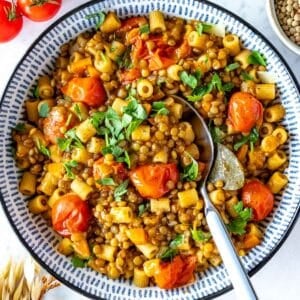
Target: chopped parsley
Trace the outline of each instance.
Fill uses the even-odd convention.
[[[189,74],[185,71],[182,71],[180,74],[180,78],[183,83],[193,89],[195,89],[198,83],[197,77],[195,75]]]
[[[74,168],[78,166],[78,162],[74,160],[69,160],[71,161],[64,162],[63,165],[66,171],[68,177],[72,179],[76,178],[75,177],[74,173],[72,172],[72,168]]]
[[[14,130],[15,130],[22,133],[25,132],[26,128],[24,123],[19,123],[15,126]]]
[[[196,179],[198,175],[199,169],[197,161],[187,152],[185,152],[190,158],[191,159],[191,163],[185,167],[184,166],[183,173],[181,179],[183,180],[192,181]]]
[[[139,29],[140,33],[143,34],[149,34],[150,32],[150,28],[149,24],[146,24],[142,25]]]
[[[226,137],[226,133],[223,130],[225,129],[224,126],[220,127],[210,125],[212,124],[210,122],[209,127],[209,128],[213,141],[216,143],[221,143],[224,139]]]
[[[87,260],[82,259],[75,255],[71,258],[71,262],[74,267],[79,268],[84,268],[86,265],[87,264]]]
[[[196,30],[200,36],[201,35],[202,35],[203,32],[208,32],[212,27],[212,25],[211,24],[203,23],[198,23],[196,26]]]
[[[131,46],[127,46],[127,47],[122,56],[119,56],[116,61],[120,69],[125,68],[123,69],[128,69],[132,66],[131,55]]]
[[[169,243],[169,247],[162,253],[159,256],[160,259],[165,260],[171,260],[178,254],[178,250],[177,247],[181,245],[184,241],[184,234],[179,234]]]
[[[106,17],[105,13],[103,12],[99,12],[91,14],[90,14],[84,17],[89,20],[90,19],[96,19],[96,29],[99,29],[100,27],[103,23]]]
[[[245,208],[243,207],[243,203],[244,202],[240,201],[234,207],[235,212],[237,213],[237,217],[232,220],[227,226],[228,230],[232,233],[236,234],[241,235],[245,233],[245,229],[248,222],[252,217],[252,209],[250,208]]]
[[[251,75],[244,71],[242,71],[241,74],[243,80],[245,81],[254,80],[254,79]]]
[[[251,151],[253,151],[254,145],[257,141],[259,138],[259,133],[255,127],[254,127],[249,134],[250,135],[243,136],[240,140],[235,143],[233,148],[234,148],[235,152],[236,151],[243,145],[249,142]]]
[[[40,152],[44,155],[48,157],[50,157],[50,152],[48,148],[44,145],[43,145],[39,139],[37,141],[37,147]]]
[[[36,85],[33,90],[33,97],[37,99],[38,97],[39,99],[39,92],[38,85]]]
[[[228,72],[232,71],[239,68],[240,66],[241,65],[237,62],[230,64],[229,65],[225,67],[225,71]]]
[[[104,179],[97,180],[97,184],[98,183],[102,185],[109,186],[115,186],[116,184],[113,178],[102,178]]]
[[[122,196],[127,193],[127,189],[129,182],[128,178],[127,180],[126,180],[119,185],[114,191],[114,195],[115,201],[121,201]]]
[[[253,64],[265,66],[267,65],[266,62],[266,61],[262,54],[261,54],[257,51],[252,51],[252,52],[248,57],[248,63]]]
[[[42,103],[39,107],[38,112],[40,117],[44,118],[48,116],[50,110],[49,106],[47,102]]]
[[[74,111],[77,116],[79,120],[80,121],[84,120],[83,119],[81,110],[78,104],[76,103],[74,106]]]
[[[166,107],[165,103],[162,101],[156,101],[158,102],[153,102],[152,104],[152,108],[153,116],[158,115],[167,115],[169,114],[169,110]]]
[[[57,143],[60,150],[69,152],[73,146],[74,149],[75,148],[83,148],[83,145],[79,138],[77,136],[75,130],[75,128],[73,128],[65,133],[65,138],[57,138]]]
[[[147,202],[140,204],[138,207],[138,216],[140,216],[144,214],[144,213],[150,209],[150,203],[148,202]]]
[[[192,229],[191,232],[192,237],[194,241],[199,242],[203,242],[201,241],[205,242],[209,240],[211,238],[211,234],[209,232],[205,232],[200,229],[196,230]]]

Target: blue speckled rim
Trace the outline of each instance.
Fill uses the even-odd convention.
[[[45,269],[65,285],[86,296],[93,299],[104,299],[95,296],[83,290],[67,281],[50,268],[35,254],[21,235],[9,214],[8,210],[3,198],[2,191],[0,197],[0,201],[8,219],[12,227],[19,239],[37,262]],[[16,67],[4,91],[0,104],[2,104],[10,82],[15,75],[23,60],[30,52],[39,41],[41,38],[62,21],[73,14],[89,6],[90,6],[103,1],[95,0],[86,3],[72,10],[57,20],[39,36],[27,51]],[[299,93],[300,91],[299,85],[294,75],[281,55],[271,43],[259,32],[250,24],[231,12],[213,3],[206,1],[200,1],[220,10],[233,17],[243,24],[250,28],[254,33],[261,37],[276,54],[284,65],[295,84]],[[255,267],[249,272],[250,276],[254,274],[264,266],[273,256],[277,252],[288,236],[296,222],[299,213],[300,203],[298,205],[293,216],[291,217],[289,227],[281,237],[280,241],[277,243],[277,247],[273,248],[267,256]],[[201,299],[212,299],[232,289],[231,285],[220,290]]]

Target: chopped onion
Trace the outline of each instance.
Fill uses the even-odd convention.
[[[276,83],[277,79],[277,76],[273,73],[265,71],[257,71],[257,74],[260,80],[264,83]]]

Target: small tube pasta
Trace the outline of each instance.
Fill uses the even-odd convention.
[[[160,214],[164,212],[169,212],[170,210],[170,200],[167,198],[162,198],[158,199],[151,199],[150,202],[150,208],[151,212],[158,214]]]
[[[264,100],[274,100],[276,96],[276,91],[275,84],[271,83],[265,84],[256,84],[255,88],[255,92],[257,99]]]
[[[163,14],[159,11],[152,11],[149,13],[149,17],[150,31],[153,33],[158,32],[162,32],[166,31],[166,27]]]
[[[168,77],[175,81],[179,81],[181,80],[180,77],[180,72],[183,71],[183,67],[177,64],[176,64],[169,66],[167,69],[167,73]]]
[[[25,195],[34,195],[36,191],[36,184],[37,180],[36,176],[29,172],[24,172],[21,180],[20,183],[19,189],[22,194]]]
[[[231,34],[227,34],[223,39],[223,46],[227,49],[228,49],[230,55],[232,56],[236,56],[240,51],[240,43],[239,38],[237,35]]]
[[[49,196],[51,196],[54,191],[57,187],[57,185],[59,180],[60,179],[49,172],[47,172],[44,177],[43,177],[41,182],[37,189],[41,192]]]
[[[280,121],[285,115],[285,111],[284,107],[280,104],[276,104],[274,105],[269,107],[265,109],[264,115],[264,119],[268,122],[272,123]]]
[[[113,222],[114,223],[129,223],[132,221],[133,217],[133,213],[131,208],[129,207],[112,207],[110,211],[110,215],[112,216]]]
[[[212,61],[207,54],[202,54],[197,60],[197,64],[196,64],[198,68],[199,68],[202,73],[205,73],[211,70],[212,68]]]
[[[267,163],[267,168],[271,170],[275,170],[282,166],[287,160],[287,157],[284,151],[280,150],[277,150],[273,155],[268,158]]]
[[[87,58],[82,58],[78,60],[71,62],[68,67],[68,71],[71,73],[83,73],[87,68],[87,67],[92,65],[92,61],[91,57],[85,57]]]
[[[271,177],[269,179],[267,183],[267,184],[270,189],[272,193],[276,194],[280,192],[286,185],[288,183],[288,179],[286,175],[282,173],[277,171],[278,172],[273,173]]]
[[[70,187],[72,191],[78,195],[81,199],[85,201],[91,193],[93,190],[91,186],[90,186],[86,183],[80,179],[76,178],[72,181],[72,182]]]
[[[279,144],[280,145],[284,144],[287,140],[288,138],[288,134],[286,130],[282,127],[277,127],[272,133],[273,136],[275,136]]]
[[[117,251],[117,247],[105,244],[103,245],[101,245],[101,252],[96,254],[97,258],[98,258],[111,262],[113,262]]]
[[[95,137],[92,137],[87,145],[87,151],[94,154],[100,154],[102,150],[104,146],[105,148],[105,141],[103,139]]]
[[[267,136],[262,139],[260,147],[263,152],[269,153],[275,151],[276,149],[279,145],[278,141],[276,137],[272,135],[268,135],[270,136]]]
[[[55,163],[50,163],[47,165],[47,169],[49,173],[50,173],[54,176],[58,178],[61,178],[64,173],[65,173],[65,169],[63,165],[64,164],[60,162],[58,163],[53,162]]]
[[[61,199],[59,198],[61,197],[65,194],[63,190],[59,188],[57,188],[57,190],[56,188],[50,197],[48,201],[48,205],[51,209],[53,207],[57,200]]]
[[[206,48],[206,43],[207,43],[209,39],[208,35],[203,33],[204,34],[199,35],[199,33],[195,31],[193,31],[189,33],[187,41],[188,41],[189,46],[196,48],[200,50],[205,50]]]
[[[134,268],[133,278],[133,282],[135,285],[136,286],[141,288],[146,287],[148,286],[149,282],[149,277],[145,274],[144,270],[138,268]]]
[[[150,135],[150,126],[146,125],[140,125],[133,131],[131,135],[132,139],[132,140],[137,141],[149,141],[151,136]]]
[[[117,61],[122,55],[125,52],[126,48],[124,44],[118,41],[114,40],[111,44],[109,48],[107,46],[106,50],[108,55],[112,60]]]
[[[93,137],[96,133],[97,132],[90,119],[88,119],[83,122],[79,124],[75,131],[78,138],[84,143],[88,142],[89,141],[91,137]]]
[[[63,238],[59,243],[57,250],[62,254],[66,256],[70,255],[74,252],[73,248],[73,244],[71,240],[68,238]]]
[[[111,74],[114,72],[115,68],[115,66],[112,60],[105,54],[101,51],[98,51],[95,56],[94,65],[95,69],[101,73],[106,73]]]
[[[58,146],[59,145],[50,145],[49,149],[50,153],[50,158],[53,162],[57,163],[61,162],[62,158],[62,153]]]
[[[114,12],[109,12],[106,16],[104,21],[100,27],[100,30],[104,33],[111,33],[115,31],[121,27],[121,22],[118,17]]]
[[[38,81],[38,93],[40,98],[43,99],[48,99],[53,97],[54,95],[54,90],[51,84],[49,76],[41,76]]]
[[[146,258],[151,259],[156,255],[159,249],[157,248],[159,247],[150,243],[145,243],[147,244],[140,245],[136,245],[136,246],[142,253]]]
[[[274,129],[274,125],[271,123],[264,122],[261,126],[259,130],[260,135],[261,137],[265,137],[272,134]]]
[[[196,205],[196,204],[199,200],[199,198],[197,190],[194,188],[180,192],[178,192],[178,205],[183,208],[185,208]]]
[[[175,103],[168,107],[168,108],[171,114],[177,119],[181,119],[182,117],[183,112],[183,108],[182,104],[179,103]]]
[[[48,210],[47,200],[48,200],[46,196],[44,195],[39,195],[35,197],[28,202],[28,208],[31,213],[35,214],[39,214],[44,212]]]
[[[153,94],[153,86],[151,82],[149,80],[145,79],[142,79],[137,82],[137,93],[143,98],[148,98],[152,96]]]
[[[223,205],[225,201],[225,195],[223,190],[221,189],[217,189],[209,193],[209,197],[213,204],[216,205]]]
[[[72,156],[71,154],[72,159],[80,163],[87,164],[87,163],[90,158],[91,157],[89,152],[84,148],[74,148],[72,151]]]
[[[234,60],[240,63],[242,69],[246,69],[249,65],[248,58],[251,53],[251,51],[246,49],[244,49],[235,56]]]
[[[26,110],[28,121],[36,123],[38,121],[39,117],[38,108],[39,100],[26,100],[25,103]]]
[[[249,72],[250,77],[252,77],[254,82],[257,83],[261,80],[260,79],[258,76],[257,71],[256,69],[251,69]]]

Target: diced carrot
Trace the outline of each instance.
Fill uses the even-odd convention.
[[[120,75],[120,80],[123,85],[125,85],[132,82],[133,81],[141,77],[141,74],[140,69],[136,68],[134,68],[127,70],[123,71]]]
[[[163,54],[161,49],[157,49],[155,52],[150,55],[149,62],[149,68],[152,72],[153,71],[164,69],[175,63],[175,60],[171,58],[166,57],[161,54]]]
[[[242,145],[240,149],[239,149],[237,153],[237,157],[240,162],[243,162],[245,159],[248,152],[248,144],[243,144],[245,145]]]
[[[134,44],[137,40],[139,37],[139,28],[134,28],[130,30],[126,35],[126,44]]]
[[[147,234],[144,229],[145,228],[132,228],[127,230],[126,233],[128,237],[133,243],[137,245],[144,244],[147,242]]]
[[[94,67],[92,66],[88,66],[87,68],[87,72],[90,78],[91,77],[98,77],[100,76],[100,72]]]
[[[189,45],[187,41],[187,39],[184,39],[180,46],[176,49],[176,54],[178,59],[181,59],[187,57],[191,52],[191,47]]]
[[[245,249],[249,249],[253,248],[258,245],[259,245],[261,241],[256,235],[250,234],[246,234],[243,241],[243,245]]]

